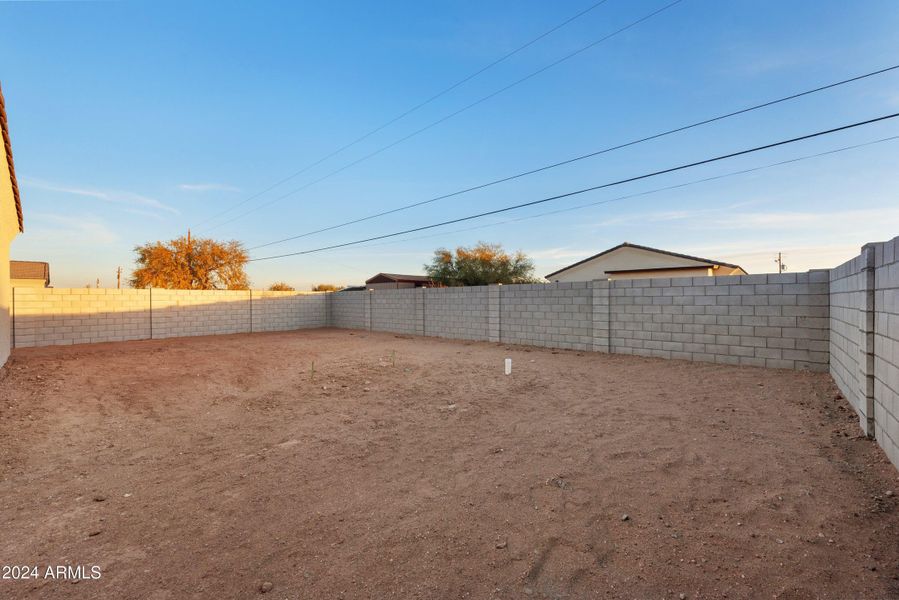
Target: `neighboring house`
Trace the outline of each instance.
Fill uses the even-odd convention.
[[[0,265],[4,265],[0,270],[0,368],[4,365],[9,355],[11,346],[11,289],[9,270],[5,267],[9,262],[10,245],[15,237],[23,230],[23,216],[18,185],[16,179],[4,99],[0,88],[0,137],[2,137],[3,154],[0,158]]]
[[[394,289],[424,287],[435,287],[434,283],[429,277],[421,275],[408,275],[384,273],[380,273],[365,281],[367,289]]]
[[[45,288],[50,286],[50,274],[49,263],[45,262],[31,261],[20,261],[12,260],[10,263],[10,273],[11,285],[13,288],[28,287],[36,287]]]
[[[546,279],[555,282],[587,281],[597,279],[633,279],[640,278],[718,276],[747,274],[742,268],[736,265],[714,260],[681,254],[626,242],[547,275]]]

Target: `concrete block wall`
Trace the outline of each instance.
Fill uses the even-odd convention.
[[[499,291],[500,323],[500,341],[505,343],[520,344],[579,350],[593,350],[593,282],[558,282],[549,284],[531,284],[502,286]]]
[[[611,352],[668,358],[762,367],[827,371],[828,365],[829,313],[828,272],[823,270],[794,274],[768,274],[741,276],[666,278],[610,281],[609,333]]]
[[[387,289],[361,293],[368,295],[371,303],[370,309],[371,329],[375,331],[384,331],[408,334],[423,334],[421,323],[422,318],[420,297],[422,288],[407,288],[405,289]]]
[[[607,280],[595,280],[591,282],[593,291],[592,298],[592,322],[593,326],[592,337],[592,350],[599,352],[612,352],[611,343],[610,319],[611,299],[610,294],[611,282]]]
[[[15,288],[12,295],[14,347],[118,341],[181,336],[299,329],[329,326],[455,338],[768,367],[828,371],[858,414],[861,429],[878,441],[892,461],[899,467],[899,240],[865,245],[859,256],[833,269],[798,273],[739,276],[656,279],[429,289],[422,288],[335,293]]]
[[[422,289],[424,304],[424,334],[437,337],[485,341],[490,341],[490,310],[491,294],[489,286],[472,286],[469,287]]]
[[[217,334],[229,334],[250,332],[251,300],[250,291],[163,290],[155,289],[151,291],[152,303],[152,337],[156,339]]]
[[[488,313],[487,324],[488,328],[487,339],[491,342],[499,342],[501,339],[501,323],[500,319],[501,297],[501,288],[498,286],[490,286],[487,291],[488,301]]]
[[[331,320],[329,294],[284,291],[251,291],[252,332],[267,331],[283,331],[312,328],[327,327]]]
[[[866,244],[861,250],[860,255],[830,271],[831,332],[830,355],[830,372],[836,384],[858,414],[861,429],[881,446],[893,464],[899,467],[899,236],[887,242]]]
[[[829,271],[830,319],[829,368],[831,376],[859,417],[860,426],[867,435],[873,435],[873,388],[869,395],[866,369],[867,359],[866,354],[868,322],[867,307],[870,299],[873,295],[873,286],[870,280],[868,264],[871,257],[867,249],[863,249],[863,254]]]
[[[13,293],[13,342],[15,347],[44,346],[248,332],[286,330],[328,326],[330,319],[328,294],[293,292],[262,292],[236,291],[27,288],[14,288]]]
[[[373,330],[570,349],[632,354],[765,367],[827,371],[829,352],[829,274],[824,270],[794,274],[575,282],[458,288],[382,290],[338,293],[332,296],[333,327],[367,327]]]
[[[872,369],[873,391],[874,437],[895,466],[899,467],[899,236],[888,242],[873,245],[873,267],[874,277]]]
[[[361,329],[368,329],[367,321],[369,292],[365,291],[342,292],[329,295],[331,320],[330,325],[338,328]]]
[[[13,293],[13,347],[21,347],[121,341],[149,338],[151,333],[150,312],[150,290],[31,288],[14,288]]]

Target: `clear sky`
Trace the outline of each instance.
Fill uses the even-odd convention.
[[[345,2],[226,2],[0,3],[0,68],[25,212],[26,232],[13,243],[13,259],[48,260],[55,286],[115,285],[115,267],[133,268],[134,245],[185,234],[240,240],[249,247],[428,198],[740,108],[899,63],[899,3],[894,1],[688,0],[390,149],[311,186],[314,181],[528,75],[669,3],[665,0],[611,0],[362,142],[215,220],[211,218],[368,132],[592,5],[595,1],[492,0]],[[814,159],[568,212],[518,219],[898,135],[899,119],[777,149],[475,221],[357,247],[249,264],[254,288],[282,279],[304,290],[314,283],[359,283],[378,271],[419,273],[435,248],[489,241],[531,254],[541,275],[625,241],[734,262],[755,273],[774,270],[774,255],[781,250],[790,270],[831,267],[853,256],[863,243],[899,236],[899,140]],[[452,199],[252,252],[254,258],[375,236],[593,185],[899,111],[899,70],[884,75]],[[263,203],[268,206],[221,224]]]

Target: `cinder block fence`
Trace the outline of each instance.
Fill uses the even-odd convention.
[[[339,293],[333,296],[331,325],[337,327],[594,351],[620,353],[766,367],[824,371],[828,370],[828,271],[795,274],[603,281],[455,288],[382,290]]]
[[[15,289],[13,295],[13,344],[18,347],[262,331],[283,331],[327,326],[420,335],[764,367],[830,372],[837,385],[858,413],[861,428],[881,444],[894,464],[899,465],[899,240],[865,245],[859,256],[834,269],[795,273],[737,276],[628,280],[454,288],[381,290],[327,294],[289,292],[49,289]]]
[[[13,293],[13,347],[20,347],[90,343],[189,336],[303,329],[329,326],[329,296],[324,293],[254,291],[197,291],[189,290],[14,288]]]

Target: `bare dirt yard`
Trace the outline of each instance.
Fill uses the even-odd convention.
[[[0,387],[0,560],[5,565],[38,566],[38,579],[0,579],[0,597],[105,599],[350,598],[872,598],[899,598],[899,477],[874,443],[859,436],[856,418],[826,375],[334,330],[319,330],[17,350]],[[82,565],[85,579],[76,583],[45,577],[46,567]],[[513,375],[503,376],[503,358],[513,358]]]

